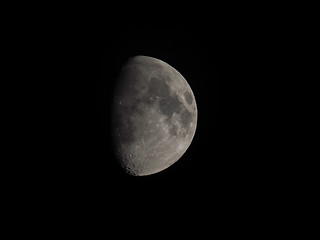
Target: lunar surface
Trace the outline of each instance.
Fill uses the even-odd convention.
[[[136,56],[128,60],[121,70],[117,82],[114,94],[112,113],[112,134],[116,157],[124,170],[130,175],[137,176],[141,176],[153,174],[161,171],[167,168],[179,160],[189,147],[195,134],[197,122],[197,109],[194,95],[188,83],[180,73],[168,64],[158,59],[145,56]]]

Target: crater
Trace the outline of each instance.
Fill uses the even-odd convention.
[[[184,96],[188,104],[191,105],[193,101],[193,99],[192,94],[188,91],[187,90],[184,94]]]

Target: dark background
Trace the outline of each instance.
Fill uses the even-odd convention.
[[[4,187],[8,189],[3,195],[9,204],[3,204],[9,215],[5,222],[22,222],[10,233],[32,231],[49,235],[63,231],[81,234],[87,230],[90,236],[102,229],[102,236],[108,236],[110,231],[121,237],[126,233],[130,236],[158,236],[166,230],[176,230],[179,238],[192,232],[196,239],[214,235],[266,234],[273,230],[284,229],[285,234],[292,231],[291,221],[297,220],[296,209],[304,195],[297,191],[299,187],[305,189],[307,184],[302,183],[304,170],[299,169],[308,154],[299,144],[307,138],[299,136],[299,131],[308,132],[299,118],[309,119],[296,108],[304,109],[303,96],[309,90],[299,89],[306,76],[301,67],[306,57],[299,57],[299,51],[315,53],[308,48],[307,26],[311,26],[297,10],[277,4],[265,6],[226,3],[225,9],[212,3],[208,7],[192,2],[188,10],[185,2],[177,7],[173,3],[153,2],[139,6],[137,2],[128,3],[121,1],[118,7],[107,1],[103,6],[90,6],[86,3],[52,5],[17,5],[5,10],[2,33],[3,48],[5,52],[3,69],[8,72],[2,83],[10,85],[1,89],[9,95],[3,99],[4,107],[10,110],[1,117],[11,122],[2,126],[10,135],[5,137],[3,164],[9,163],[9,168],[2,167]],[[186,79],[194,92],[198,109],[198,126],[192,143],[181,159],[166,170],[147,177],[132,177],[125,174],[116,163],[109,140],[110,102],[116,75],[127,58],[140,54],[159,58],[177,69]],[[285,222],[290,226],[290,231],[284,228]],[[25,227],[26,231],[21,230],[20,225]],[[297,77],[299,70],[304,73]]]
[[[262,176],[266,173],[264,160],[268,154],[260,151],[262,143],[259,136],[265,131],[259,123],[259,119],[264,118],[260,114],[259,94],[264,91],[263,86],[267,73],[261,67],[268,59],[262,57],[268,47],[258,40],[260,34],[242,23],[223,21],[211,21],[187,23],[159,23],[144,21],[135,21],[123,23],[113,23],[111,18],[107,20],[75,21],[71,20],[56,29],[57,34],[46,36],[45,54],[53,57],[46,63],[50,74],[46,73],[50,80],[49,92],[54,94],[51,102],[55,112],[50,117],[50,125],[56,150],[53,155],[58,154],[54,164],[67,184],[74,184],[75,189],[84,187],[88,191],[98,192],[102,189],[107,192],[119,191],[129,195],[137,191],[146,194],[162,189],[164,198],[180,193],[196,199],[205,199],[216,192],[221,196],[245,193],[251,194],[265,181]],[[189,149],[177,163],[160,173],[146,177],[132,177],[125,175],[115,162],[110,144],[108,125],[110,121],[109,112],[113,86],[117,75],[123,63],[130,57],[136,55],[145,55],[161,59],[174,67],[186,78],[194,93],[198,109],[198,124],[195,136]],[[57,26],[54,22],[51,29]]]
[[[312,147],[316,144],[306,134],[316,135],[313,127],[309,127],[315,108],[307,108],[317,95],[310,91],[314,77],[310,74],[316,54],[312,42],[316,40],[313,24],[317,15],[297,4],[227,3],[223,7],[218,2],[206,4],[190,1],[165,3],[154,1],[146,3],[119,1],[106,1],[100,6],[84,2],[55,4],[4,3],[1,32],[2,48],[2,123],[3,137],[1,167],[4,229],[13,234],[64,235],[100,235],[112,238],[151,236],[204,239],[210,236],[273,235],[279,231],[285,234],[301,231],[304,222],[310,228],[305,214],[311,211],[316,174],[312,174]],[[192,143],[181,159],[169,168],[159,173],[144,177],[128,177],[115,162],[109,139],[110,100],[115,78],[123,63],[129,58],[138,54],[151,56],[163,60],[178,70],[188,81],[194,93],[198,109],[198,126]]]
[[[145,21],[136,21],[113,24],[109,18],[107,22],[85,22],[65,29],[67,38],[62,45],[68,54],[63,54],[66,71],[71,76],[64,76],[61,87],[66,89],[66,95],[63,99],[61,110],[66,112],[61,115],[63,147],[68,155],[61,158],[61,164],[65,166],[65,170],[59,170],[76,191],[83,189],[101,200],[105,198],[126,204],[127,199],[141,201],[145,198],[154,197],[153,201],[162,202],[170,205],[169,200],[178,201],[196,201],[198,208],[216,201],[223,205],[235,198],[240,202],[242,196],[250,197],[259,195],[261,190],[269,185],[273,180],[267,177],[272,161],[265,162],[268,157],[264,144],[265,139],[261,138],[267,126],[261,123],[261,103],[258,96],[264,92],[263,86],[267,75],[261,67],[268,59],[261,59],[268,47],[258,40],[260,33],[242,23],[223,21],[211,21],[187,23],[157,23]],[[176,68],[188,81],[196,98],[198,110],[198,124],[195,136],[189,149],[177,163],[160,173],[145,177],[129,177],[119,167],[114,158],[110,142],[108,125],[110,121],[109,109],[115,79],[123,63],[130,57],[136,55],[145,55],[161,59]]]
[[[278,69],[282,67],[282,27],[274,28],[267,18],[251,15],[247,17],[241,14],[215,15],[211,13],[205,19],[198,19],[199,14],[178,17],[173,22],[164,15],[157,21],[149,15],[138,20],[136,14],[126,15],[99,14],[67,10],[66,14],[52,14],[44,21],[36,17],[33,22],[22,23],[24,30],[19,38],[28,51],[19,53],[17,59],[29,63],[32,73],[24,72],[28,79],[39,79],[33,87],[36,94],[31,96],[34,113],[29,109],[21,118],[29,118],[33,125],[27,125],[28,136],[35,136],[35,143],[26,137],[25,142],[30,144],[22,154],[32,159],[21,164],[24,179],[33,181],[19,182],[34,202],[64,215],[82,219],[87,215],[97,221],[109,219],[119,224],[136,221],[136,217],[143,216],[147,222],[152,217],[160,218],[165,217],[171,227],[177,221],[206,222],[205,219],[212,218],[216,227],[222,226],[226,228],[230,219],[240,223],[251,210],[250,217],[254,220],[256,216],[273,210],[273,206],[280,203],[279,196],[286,191],[289,179],[285,178],[286,162],[278,160],[285,157],[276,153],[282,146],[283,132],[277,130],[284,124],[276,111],[282,111],[273,107],[275,94],[280,87]],[[125,174],[115,161],[109,136],[110,105],[115,79],[123,63],[131,56],[144,55],[161,59],[175,68],[186,78],[194,93],[198,110],[198,124],[194,138],[189,148],[180,160],[164,171],[146,177],[132,177]],[[211,228],[211,220],[203,225]]]

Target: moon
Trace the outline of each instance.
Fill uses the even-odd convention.
[[[189,147],[195,134],[197,123],[197,108],[194,95],[189,85],[185,79],[178,71],[168,64],[161,60],[147,56],[136,56],[129,59],[123,66],[117,79],[116,86],[114,91],[112,107],[112,137],[116,157],[120,164],[127,174],[134,176],[143,176],[157,173],[167,168],[179,160]]]

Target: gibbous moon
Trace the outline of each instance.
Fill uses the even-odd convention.
[[[188,83],[180,73],[168,64],[158,59],[145,56],[136,56],[128,60],[121,70],[116,85],[112,106],[112,135],[116,156],[123,169],[130,175],[137,176],[141,176],[153,174],[161,171],[167,168],[179,160],[186,151],[191,143],[196,130],[197,120],[197,109],[194,95]]]

